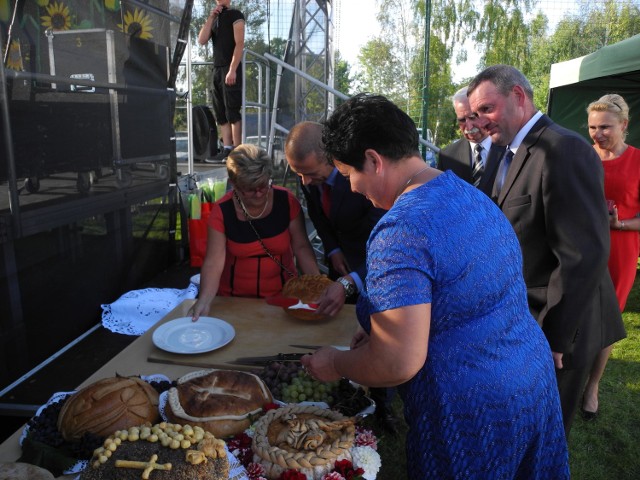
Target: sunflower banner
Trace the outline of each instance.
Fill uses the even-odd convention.
[[[140,2],[131,2],[123,0],[19,0],[0,0],[0,28],[3,33],[2,37],[6,42],[9,23],[15,7],[18,13],[17,22],[13,30],[14,39],[7,45],[2,45],[2,52],[9,48],[9,68],[16,70],[26,70],[49,75],[51,66],[49,38],[56,33],[100,29],[113,31],[116,36],[116,44],[127,50],[131,38],[142,39],[171,50],[173,49],[170,24],[169,0],[147,0],[142,7]],[[128,52],[121,52],[121,57],[126,58]],[[104,56],[105,51],[93,53]],[[78,44],[82,41],[79,35]]]
[[[16,168],[19,177],[39,177],[62,171],[92,171],[103,167],[118,168],[150,159],[154,162],[167,162],[170,157],[175,102],[170,83],[170,63],[178,41],[170,36],[182,30],[177,23],[182,19],[186,2],[173,0],[0,0],[0,24],[3,54],[7,76]],[[5,179],[8,169],[0,160],[0,182]],[[33,141],[33,128],[35,124],[42,141],[36,145]],[[92,156],[85,155],[87,151],[97,152]],[[157,169],[161,173],[168,169]]]

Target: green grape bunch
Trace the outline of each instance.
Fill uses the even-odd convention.
[[[269,388],[274,398],[286,403],[313,402],[324,402],[331,408],[338,410],[348,415],[355,415],[371,403],[361,388],[357,388],[345,379],[332,382],[322,382],[315,379],[307,373],[299,362],[272,362],[264,367],[261,371],[257,373]]]

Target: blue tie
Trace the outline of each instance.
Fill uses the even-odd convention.
[[[505,181],[509,167],[515,153],[507,146],[504,156],[500,164],[496,182],[496,191],[498,195],[499,195]]]

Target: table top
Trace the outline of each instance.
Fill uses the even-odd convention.
[[[215,351],[194,355],[174,354],[159,349],[153,343],[152,336],[155,329],[168,321],[187,316],[187,312],[196,300],[185,300],[151,328],[78,386],[81,388],[103,378],[112,377],[118,374],[124,376],[162,374],[174,380],[190,372],[204,368],[248,369],[257,367],[240,366],[227,363],[243,356],[260,356],[305,351],[290,347],[291,344],[330,345],[348,345],[357,327],[354,305],[345,305],[337,316],[321,321],[306,321],[293,318],[278,307],[268,305],[263,299],[249,299],[233,297],[215,297],[209,316],[224,320],[234,327],[236,334],[234,339],[227,345]],[[0,445],[0,462],[12,462],[21,456],[19,441],[22,427]]]

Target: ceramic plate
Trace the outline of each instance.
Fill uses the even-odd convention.
[[[197,322],[192,322],[191,317],[184,317],[167,322],[156,329],[153,333],[152,340],[157,347],[168,352],[184,354],[195,354],[207,352],[220,348],[229,343],[235,337],[235,331],[232,325],[222,320],[211,317],[200,317]]]
[[[193,275],[190,279],[190,282],[199,287],[200,285],[200,274],[195,274],[197,275]]]

